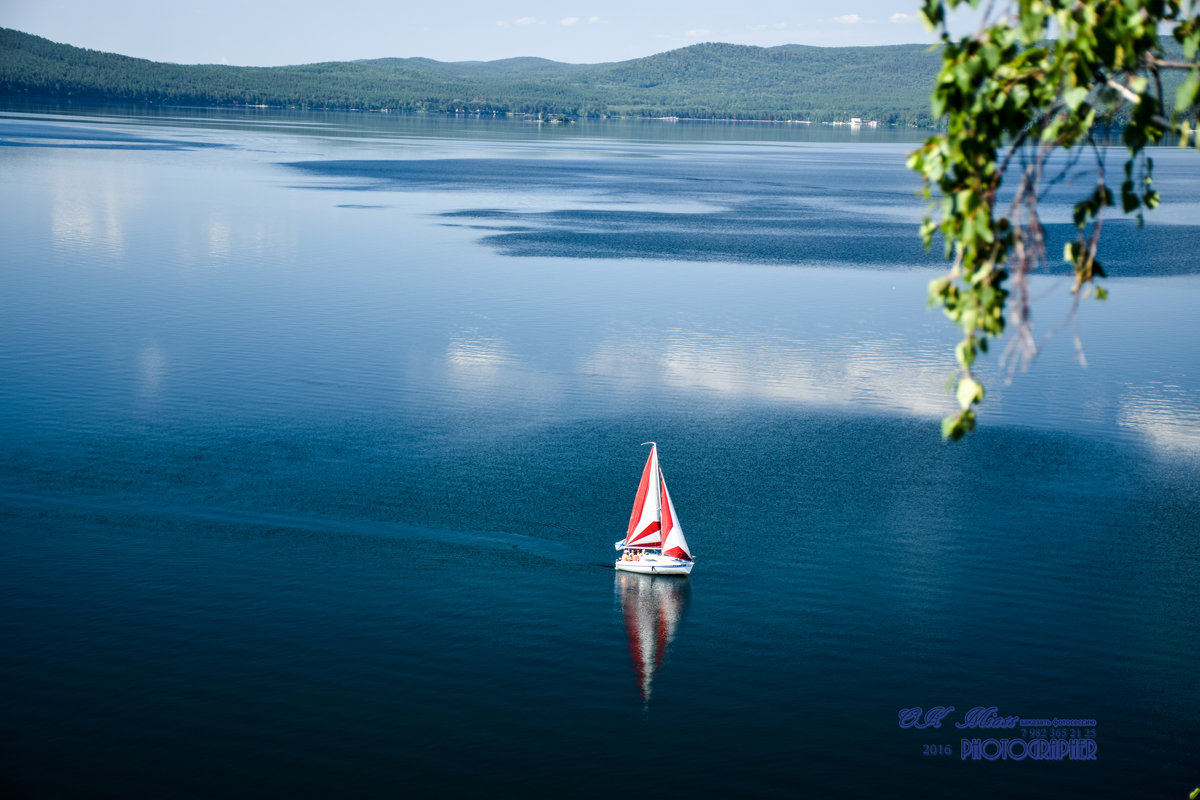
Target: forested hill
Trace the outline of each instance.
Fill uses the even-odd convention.
[[[859,117],[897,124],[929,122],[929,94],[939,57],[922,45],[834,48],[791,45],[769,48],[724,44],[701,44],[631,61],[597,64],[567,64],[535,58],[449,63],[420,58],[394,58],[265,68],[161,63],[58,44],[18,31],[0,28],[0,96],[87,101],[119,101],[182,105],[260,105],[311,108],[540,113],[580,116],[623,115],[833,121]]]

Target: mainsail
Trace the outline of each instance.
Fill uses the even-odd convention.
[[[660,548],[665,555],[688,561],[693,560],[659,466],[656,444],[651,443],[651,451],[643,471],[629,522],[626,538],[618,547],[656,549]]]
[[[660,477],[656,446],[653,444],[642,474],[632,511],[624,546],[642,548],[657,548],[662,545],[661,498],[658,488]]]

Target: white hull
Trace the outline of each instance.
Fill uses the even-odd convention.
[[[689,575],[695,562],[661,555],[645,555],[640,560],[632,561],[625,561],[617,560],[614,566],[618,570],[644,574],[667,575]]]

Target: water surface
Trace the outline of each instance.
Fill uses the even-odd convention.
[[[1072,320],[1062,277],[1037,278],[1039,332],[1054,333],[1032,371],[1013,378],[990,357],[980,431],[958,446],[939,441],[954,331],[922,298],[939,265],[914,235],[923,210],[903,161],[913,136],[773,126],[598,122],[546,127],[511,120],[181,111],[150,114],[9,111],[0,116],[0,235],[5,243],[0,311],[0,468],[3,790],[14,796],[393,795],[397,793],[676,794],[1119,797],[1184,794],[1196,784],[1195,678],[1200,478],[1200,375],[1195,354],[1197,161],[1187,151],[1156,154],[1166,206],[1141,232],[1122,222],[1105,231],[1112,300],[1086,303]],[[1095,719],[1095,761],[962,760],[958,729],[901,729],[901,708],[997,706],[1001,715]],[[655,439],[698,565],[685,587],[613,573],[611,543],[623,534],[648,439]],[[1055,226],[1065,221],[1066,194],[1047,201]],[[951,744],[952,756],[922,755],[929,744]]]

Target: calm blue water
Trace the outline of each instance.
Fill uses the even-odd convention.
[[[0,794],[19,797],[543,795],[902,797],[1177,797],[1200,783],[1196,658],[1200,626],[1200,362],[1194,312],[1200,301],[1200,159],[1170,148],[1155,156],[1165,204],[1141,233],[1122,221],[1106,229],[1110,302],[1086,302],[1073,320],[1062,277],[1037,278],[1039,333],[1053,334],[1032,370],[1013,377],[991,357],[980,431],[956,446],[939,441],[955,333],[922,299],[938,265],[916,242],[922,207],[902,160],[916,141],[901,134],[773,126],[596,122],[567,127],[481,119],[167,111],[154,114],[9,111],[0,113],[0,542]],[[649,439],[654,439],[698,565],[687,582],[615,574],[612,542],[622,537]],[[1025,718],[1094,719],[1095,761],[962,759],[961,738],[1039,737],[1017,731],[900,728],[900,710],[954,705],[953,722],[978,705]],[[1053,240],[1067,219],[1067,189],[1047,202]]]

